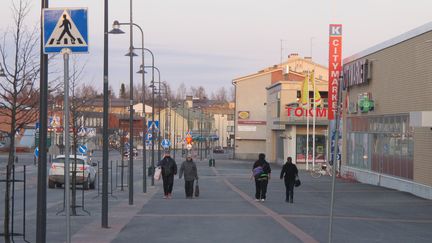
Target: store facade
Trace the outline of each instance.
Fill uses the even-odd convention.
[[[284,163],[287,157],[292,157],[294,163],[306,166],[306,155],[308,152],[308,166],[312,166],[313,163],[323,163],[327,161],[327,151],[328,153],[327,136],[328,123],[327,92],[328,82],[325,80],[316,80],[316,89],[319,91],[324,102],[320,107],[313,108],[312,104],[310,108],[303,108],[300,104],[301,88],[306,74],[291,74],[291,80],[278,82],[268,87],[267,88],[267,99],[268,103],[267,108],[267,125],[266,153],[271,161],[275,161],[280,164]],[[311,100],[313,104],[313,90],[311,89],[309,96]],[[313,136],[314,132],[314,119],[315,121],[315,136]],[[309,133],[306,128],[309,123]],[[307,143],[309,143],[309,148],[307,152]],[[315,146],[315,153],[312,151]]]
[[[344,60],[343,72],[344,78],[344,89],[343,136],[342,173],[355,177],[357,181],[396,189],[409,192],[422,197],[432,199],[432,132],[431,127],[417,125],[412,112],[425,112],[432,111],[432,42],[432,22],[370,48]]]

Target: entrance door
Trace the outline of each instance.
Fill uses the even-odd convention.
[[[284,162],[284,139],[285,138],[281,137],[282,133],[277,133],[276,144],[276,158],[277,162],[282,163]]]

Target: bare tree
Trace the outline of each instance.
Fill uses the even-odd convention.
[[[226,91],[225,87],[220,87],[216,92],[214,99],[221,102],[226,102],[228,98],[226,97],[228,97],[227,90]]]
[[[69,81],[70,83],[71,103],[70,108],[72,134],[70,135],[72,140],[72,153],[74,157],[72,167],[72,176],[71,180],[72,188],[71,215],[77,215],[76,208],[76,195],[77,173],[81,173],[77,169],[77,151],[79,140],[84,144],[86,139],[85,134],[78,134],[79,128],[86,126],[85,125],[85,113],[91,106],[97,94],[94,87],[84,84],[80,90],[79,85],[81,81],[86,64],[80,64],[79,58],[73,57],[72,74]],[[83,189],[93,188],[95,186],[90,184],[90,181],[85,180],[89,178],[83,178]],[[65,134],[69,134],[69,131],[65,131]],[[80,94],[76,91],[82,92]]]
[[[121,83],[120,91],[119,94],[119,98],[127,98],[126,88],[124,83]]]
[[[207,98],[207,95],[204,87],[202,86],[197,87],[199,88],[193,87],[191,87],[191,92],[194,97],[201,99]]]
[[[176,100],[184,100],[186,96],[187,90],[187,89],[184,83],[181,83],[178,88],[176,94]]]
[[[114,91],[114,90],[110,84],[109,86],[109,98],[115,98],[116,96],[115,92]]]
[[[10,143],[8,160],[6,172],[6,186],[4,202],[4,222],[3,222],[5,242],[10,242],[10,218],[11,174],[15,156],[15,136],[18,130],[23,128],[27,125],[36,121],[38,116],[38,91],[35,87],[35,83],[39,76],[39,51],[38,47],[39,41],[37,27],[32,30],[28,30],[25,24],[25,20],[29,12],[29,1],[23,0],[12,1],[12,12],[14,23],[12,28],[4,33],[0,46],[0,58],[3,63],[6,76],[0,83],[0,115],[6,117],[6,123],[8,127],[7,132]]]
[[[235,102],[235,98],[236,96],[235,91],[235,87],[233,86],[231,86],[229,92],[230,90],[229,95],[229,101],[231,102]]]
[[[83,85],[76,87],[76,96],[77,98],[86,97],[96,97],[97,95],[97,91],[95,87],[90,84],[83,84]]]

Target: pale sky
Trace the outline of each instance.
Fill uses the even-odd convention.
[[[187,87],[202,85],[206,88],[208,94],[223,86],[229,89],[232,79],[256,72],[263,68],[279,63],[281,56],[281,39],[283,46],[282,54],[285,60],[289,53],[298,53],[302,56],[310,56],[312,47],[313,59],[322,65],[328,66],[328,25],[332,23],[343,24],[343,54],[344,58],[431,21],[432,1],[428,0],[282,0],[219,0],[215,1],[203,0],[134,0],[133,5],[133,22],[141,26],[145,33],[145,47],[151,49],[155,55],[155,65],[161,70],[162,80],[168,82],[174,90],[183,82]],[[50,0],[50,7],[87,7],[89,14],[89,54],[82,55],[81,59],[88,62],[83,82],[91,83],[101,91],[103,86],[103,0],[97,0]],[[128,51],[129,36],[127,27],[123,25],[124,35],[109,35],[109,81],[117,95],[121,81],[129,85],[129,59],[123,55]],[[109,12],[110,26],[114,19],[123,22],[129,21],[129,0],[109,0]],[[0,33],[2,34],[12,23],[10,7],[12,0],[2,0],[0,12]],[[31,0],[32,8],[27,23],[31,26],[38,22],[40,17],[40,1]],[[141,47],[141,38],[139,32],[134,31],[134,47]],[[134,69],[137,71],[141,61],[140,57],[134,59]],[[141,76],[135,73],[133,81],[141,83]],[[146,57],[146,65],[150,65],[150,58]],[[151,80],[149,75],[145,80]]]

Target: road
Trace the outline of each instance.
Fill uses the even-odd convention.
[[[157,181],[154,187],[149,186],[147,194],[142,193],[142,159],[138,156],[134,168],[134,205],[128,205],[128,192],[114,187],[113,193],[109,198],[109,221],[110,229],[101,229],[101,199],[96,190],[85,191],[85,208],[91,215],[79,210],[81,216],[72,216],[72,242],[302,242],[327,242],[328,234],[330,191],[331,177],[325,176],[315,179],[303,170],[300,174],[303,183],[295,192],[295,204],[287,204],[284,200],[284,187],[278,176],[280,166],[272,165],[273,173],[266,202],[257,202],[253,201],[254,183],[250,179],[251,162],[228,160],[230,155],[216,155],[216,167],[208,167],[208,162],[197,160],[200,179],[200,197],[195,199],[184,199],[184,181],[175,179],[173,196],[171,200],[162,199],[161,181]],[[432,237],[432,201],[419,198],[409,194],[388,189],[337,179],[333,242],[429,242]],[[63,194],[61,189],[48,189],[47,242],[65,242],[65,216],[55,214],[62,209]],[[30,169],[27,196],[27,240],[35,242],[35,208],[36,203],[35,178],[36,169]],[[17,222],[22,220],[21,210],[17,210]],[[15,238],[16,242],[22,242],[19,238]],[[111,158],[116,159],[114,153]],[[17,202],[21,198],[17,195]],[[177,155],[178,165],[180,161]]]

